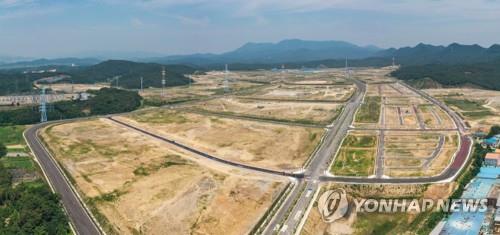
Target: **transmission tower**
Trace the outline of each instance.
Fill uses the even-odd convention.
[[[349,79],[350,77],[348,63],[348,59],[346,56],[345,65],[345,71],[346,79]]]
[[[140,91],[142,94],[143,90],[143,77],[141,77],[140,80]]]
[[[225,70],[224,75],[225,73],[224,78],[224,82],[223,87],[224,85],[224,91],[225,93],[229,92],[229,86],[228,75],[229,71],[228,70],[228,66],[229,65],[225,64]]]
[[[395,62],[395,58],[393,55],[392,60],[392,66],[393,68],[396,67]]]
[[[164,97],[165,95],[165,90],[166,78],[165,80],[166,73],[165,68],[163,65],[161,74],[162,76],[162,81],[161,79],[162,87],[161,96]]]
[[[46,102],[47,102],[45,91],[45,87],[43,87],[41,91],[40,98],[40,110],[41,116],[40,123],[47,122],[47,106]]]

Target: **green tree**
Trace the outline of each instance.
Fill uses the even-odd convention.
[[[0,158],[5,156],[7,154],[7,150],[6,146],[2,143],[0,143]]]
[[[496,126],[491,127],[489,132],[487,136],[487,138],[493,137],[495,135],[500,134],[500,126],[498,125],[494,125]]]

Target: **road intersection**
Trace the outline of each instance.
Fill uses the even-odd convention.
[[[401,84],[443,109],[453,120],[460,134],[460,147],[448,168],[439,175],[430,177],[400,178],[392,178],[382,177],[383,171],[379,162],[383,162],[383,156],[377,157],[376,177],[370,178],[333,176],[327,173],[335,155],[348,131],[353,129],[352,125],[355,114],[362,102],[367,89],[366,84],[358,80],[352,79],[357,89],[345,106],[341,114],[326,130],[325,137],[303,172],[298,173],[290,172],[283,172],[251,166],[225,160],[168,139],[142,129],[109,117],[108,118],[113,121],[142,133],[151,137],[159,139],[214,161],[231,166],[264,173],[285,176],[293,179],[295,186],[285,199],[281,206],[271,219],[263,234],[274,234],[278,228],[282,234],[293,234],[305,216],[314,198],[315,193],[319,190],[321,182],[331,182],[361,184],[395,184],[440,182],[453,180],[465,164],[471,148],[472,142],[470,138],[465,135],[466,128],[461,118],[445,105],[423,92],[402,83]],[[56,161],[42,143],[37,133],[41,129],[56,122],[51,122],[32,126],[25,133],[25,138],[33,152],[53,190],[60,195],[66,211],[75,230],[79,234],[101,234],[98,223],[94,220],[81,198],[73,187]],[[376,129],[381,131],[380,136],[384,136],[384,131],[389,129]],[[424,132],[430,129],[423,129]]]

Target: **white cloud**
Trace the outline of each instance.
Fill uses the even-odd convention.
[[[144,22],[141,20],[137,18],[133,18],[130,20],[130,24],[134,27],[139,28],[144,26]]]
[[[21,6],[30,5],[35,2],[33,1],[35,0],[0,0],[0,7],[6,8],[13,7]]]
[[[19,9],[1,14],[0,15],[0,20],[8,20],[21,19],[33,17],[43,16],[58,12],[60,12],[62,9],[58,7],[49,7],[45,8],[31,8]]]
[[[206,26],[210,23],[210,19],[206,17],[200,18],[196,18],[179,15],[172,17],[176,19],[182,24],[196,26]]]

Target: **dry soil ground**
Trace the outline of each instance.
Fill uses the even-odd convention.
[[[480,129],[484,131],[488,131],[490,126],[500,123],[500,91],[496,91],[480,89],[464,88],[452,88],[446,89],[430,89],[424,90],[429,94],[447,103],[451,107],[462,115],[463,118],[469,123],[473,130],[477,130]]]
[[[432,176],[441,173],[450,163],[454,155],[458,148],[458,140],[457,133],[453,132],[427,132],[423,133],[407,132],[386,132],[385,138],[384,155],[384,174],[388,176],[395,177],[426,176]],[[440,141],[440,136],[444,141],[442,148],[437,148]],[[430,159],[433,154],[436,154],[434,159]]]
[[[424,221],[428,214],[393,213],[356,213],[351,211],[347,218],[343,218],[332,223],[325,223],[321,217],[315,202],[308,216],[305,224],[300,234],[303,235],[336,235],[357,234],[361,235],[372,234],[411,234],[422,228],[423,224],[415,223],[416,219],[420,219]],[[320,193],[330,189],[342,188],[346,191],[349,198],[399,198],[447,198],[452,192],[455,187],[455,183],[449,183],[445,184],[437,184],[429,186],[419,185],[355,185],[333,184],[323,184]]]
[[[264,99],[287,100],[300,100],[323,101],[328,101],[343,102],[350,98],[356,88],[352,85],[274,85],[276,86],[267,87],[249,96],[249,98]]]
[[[93,208],[97,209],[104,226],[120,234],[242,234],[250,231],[270,205],[272,201],[284,187],[283,179],[246,172],[236,172],[211,164],[205,164],[189,154],[175,147],[129,130],[106,119],[99,119],[58,125],[44,129],[42,136],[58,160],[75,181],[79,190]]]
[[[331,123],[336,116],[340,113],[342,105],[340,104],[328,103],[307,103],[299,102],[277,101],[272,101],[245,99],[230,97],[224,97],[222,98],[214,99],[194,104],[186,107],[194,110],[198,110],[224,114],[243,116],[268,119],[310,123],[327,124]]]
[[[140,111],[117,119],[133,124],[186,145],[222,158],[247,164],[279,170],[292,170],[301,168],[319,142],[324,131],[320,128],[311,128],[274,124],[243,120],[223,118],[213,116],[182,112],[174,110],[162,109],[153,109],[145,111]]]
[[[78,84],[63,83],[59,84],[52,84],[48,85],[51,89],[57,92],[69,93],[73,93],[84,92],[88,90],[98,90],[102,88],[109,87],[109,84],[105,83],[90,84]]]

